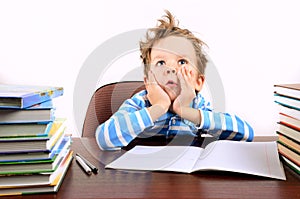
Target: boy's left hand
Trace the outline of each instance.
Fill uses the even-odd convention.
[[[192,70],[189,69],[185,67],[183,67],[178,71],[177,75],[180,82],[181,90],[181,91],[177,98],[174,100],[172,108],[175,113],[181,116],[182,110],[183,108],[187,108],[191,105],[190,104],[195,97],[196,95],[195,90],[192,84],[194,77],[195,79],[195,74],[193,74]]]

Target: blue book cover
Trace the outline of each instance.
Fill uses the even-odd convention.
[[[63,95],[63,91],[64,91],[62,87],[46,86],[14,85],[0,84],[0,108],[14,108],[21,109],[29,107],[39,103],[47,101],[59,96]]]
[[[44,109],[50,109],[54,108],[52,100],[47,100],[49,101],[40,102],[42,103],[35,104],[32,106],[26,108],[24,109],[29,110]]]

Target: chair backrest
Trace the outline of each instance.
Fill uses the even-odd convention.
[[[126,81],[120,82],[112,83],[105,85],[97,89],[94,93],[89,103],[84,122],[83,126],[82,137],[95,137],[95,131],[99,124],[104,122],[111,117],[112,114],[117,111],[120,106],[125,100],[130,98],[136,93],[146,88],[143,81]]]

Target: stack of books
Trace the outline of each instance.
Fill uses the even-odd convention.
[[[275,91],[274,90],[275,101],[279,107],[279,120],[277,125],[278,143],[278,150],[282,158],[287,165],[293,169],[296,173],[300,174],[300,83],[298,84],[286,84],[274,85]]]
[[[55,117],[55,109],[52,99],[63,95],[63,87],[39,86],[0,85],[0,195],[14,195],[29,194],[51,192],[57,192],[61,184],[73,158],[71,147],[71,137],[66,135],[65,131],[66,125],[66,119],[58,118]]]

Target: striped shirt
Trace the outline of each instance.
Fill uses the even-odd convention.
[[[152,106],[147,98],[147,91],[143,90],[134,95],[132,98],[125,100],[117,112],[112,115],[107,121],[99,125],[96,130],[96,140],[101,150],[115,150],[128,145],[135,137],[147,137],[161,134],[167,137],[177,135],[187,135],[196,136],[199,129],[206,132],[219,139],[226,139],[239,141],[241,140],[252,141],[254,134],[253,129],[249,124],[238,117],[227,113],[221,113],[213,112],[210,108],[209,103],[206,102],[199,92],[191,104],[192,108],[198,109],[201,115],[201,121],[200,125],[181,118],[177,115],[169,111],[155,121],[152,120],[146,107]]]

